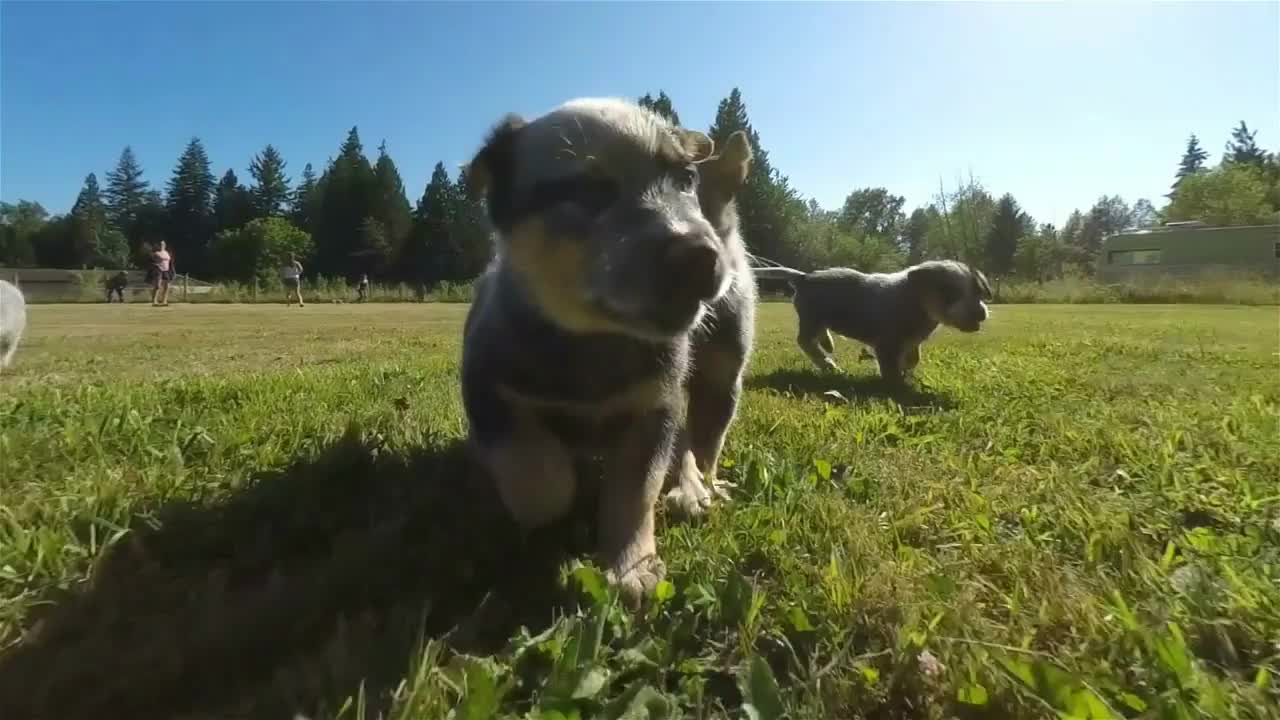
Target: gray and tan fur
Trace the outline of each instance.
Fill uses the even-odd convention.
[[[4,280],[0,280],[0,370],[9,367],[25,330],[26,322],[26,305],[24,296],[18,287]]]
[[[665,569],[655,550],[654,507],[669,480],[668,504],[686,514],[700,514],[711,501],[718,455],[736,411],[744,369],[752,348],[756,289],[739,232],[734,198],[750,167],[751,151],[744,133],[735,133],[718,149],[706,135],[674,126],[661,117],[624,100],[587,98],[571,101],[530,122],[510,114],[498,124],[467,169],[474,190],[482,190],[497,237],[495,258],[476,286],[476,297],[465,322],[461,391],[469,425],[469,444],[495,479],[504,504],[521,525],[532,530],[568,514],[577,490],[574,459],[595,456],[604,460],[598,515],[598,550],[611,580],[633,606],[661,580]]]
[[[977,332],[990,313],[985,301],[991,299],[991,288],[982,272],[954,260],[929,261],[892,273],[865,273],[849,268],[828,268],[807,273],[784,267],[754,269],[756,278],[789,280],[795,291],[793,302],[799,325],[797,341],[808,357],[821,369],[840,370],[831,355],[834,350],[831,332],[868,345],[876,358],[882,379],[898,384],[920,363],[919,347],[941,323],[964,332]]]

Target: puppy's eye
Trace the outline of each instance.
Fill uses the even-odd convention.
[[[616,202],[619,192],[617,183],[610,178],[596,174],[585,174],[543,183],[537,186],[534,192],[534,204],[539,211],[563,204],[571,204],[591,214],[597,214],[605,210]]]
[[[672,183],[678,190],[686,192],[692,190],[695,186],[699,178],[698,172],[696,166],[690,164],[674,171],[672,175]]]

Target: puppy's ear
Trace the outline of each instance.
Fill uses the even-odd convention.
[[[985,275],[978,269],[972,267],[971,271],[978,289],[978,293],[981,300],[987,301],[991,300],[993,296],[992,289]]]
[[[747,136],[744,131],[737,131],[730,135],[719,155],[711,159],[716,165],[720,176],[728,181],[736,188],[744,182],[750,171],[753,158],[753,153]]]
[[[510,210],[512,179],[514,173],[516,140],[520,131],[527,123],[517,114],[508,114],[489,132],[484,145],[466,167],[469,192],[475,197],[486,197],[489,202],[489,210],[495,221]]]
[[[702,174],[723,191],[731,193],[737,190],[744,182],[750,170],[753,154],[745,132],[738,131],[730,135],[720,153],[707,159],[702,165],[701,170]]]
[[[934,264],[923,264],[912,268],[907,273],[907,281],[917,294],[922,294],[935,292],[943,288],[948,279],[948,274],[944,268]]]
[[[706,135],[697,131],[682,130],[678,130],[680,143],[691,162],[700,163],[711,157],[715,148],[714,141]]]
[[[750,171],[753,155],[746,133],[739,131],[729,136],[719,153],[710,157],[699,165],[699,173],[702,179],[699,188],[699,199],[704,215],[720,233],[727,232],[737,217],[733,201],[735,194],[740,190]]]

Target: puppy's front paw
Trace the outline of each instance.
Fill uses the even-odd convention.
[[[607,574],[607,580],[618,592],[624,606],[633,611],[640,608],[645,598],[653,593],[657,585],[666,575],[665,563],[655,555],[650,555],[626,569],[611,569]]]
[[[678,520],[689,520],[702,516],[713,502],[712,495],[704,483],[702,473],[697,469],[695,460],[691,452],[686,451],[677,469],[677,484],[665,497],[665,503],[670,514]]]

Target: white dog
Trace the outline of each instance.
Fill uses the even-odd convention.
[[[0,280],[0,369],[8,367],[20,341],[26,325],[26,304],[23,294],[16,286],[5,280]]]

